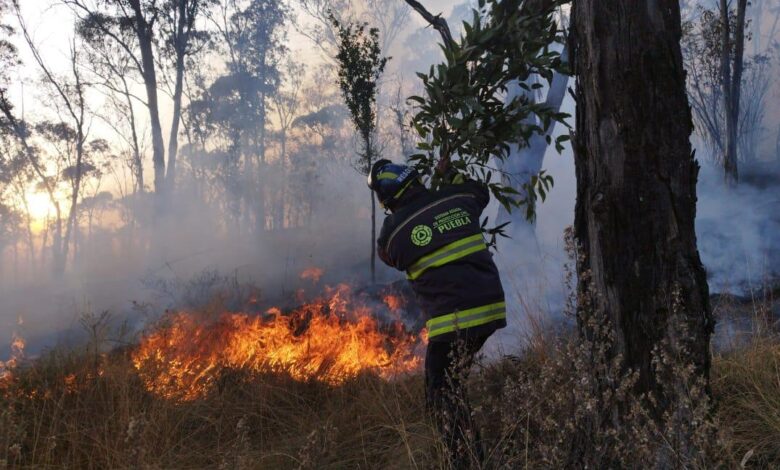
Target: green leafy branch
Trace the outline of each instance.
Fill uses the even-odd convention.
[[[568,73],[567,66],[552,46],[564,41],[555,19],[555,12],[569,0],[551,0],[535,9],[523,8],[522,0],[481,0],[471,22],[463,22],[464,33],[448,47],[441,46],[446,60],[442,63],[431,67],[428,73],[417,73],[424,85],[424,96],[409,96],[417,111],[410,123],[420,138],[417,148],[421,151],[409,159],[422,171],[432,175],[431,183],[434,188],[440,185],[447,170],[454,170],[485,182],[496,199],[509,210],[525,204],[528,219],[534,218],[534,202],[540,197],[543,201],[553,184],[553,178],[543,172],[522,188],[524,193],[493,179],[493,172],[489,166],[492,158],[504,160],[508,157],[511,144],[527,145],[534,134],[545,135],[553,121],[566,125],[568,115],[534,102],[524,93],[506,102],[505,97],[510,85],[516,80],[524,90],[531,91],[544,86],[540,83],[528,84],[529,79],[536,76],[550,84],[555,72]],[[568,135],[556,139],[556,148],[560,151]]]

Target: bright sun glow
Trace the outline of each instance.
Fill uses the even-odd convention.
[[[49,216],[55,215],[55,208],[49,198],[48,194],[40,192],[32,193],[27,195],[27,203],[31,218],[36,225],[42,225],[43,221]]]

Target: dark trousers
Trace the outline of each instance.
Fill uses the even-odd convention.
[[[441,342],[430,341],[427,346],[425,366],[426,388],[426,402],[428,411],[432,414],[448,452],[451,465],[457,469],[467,469],[484,460],[478,430],[473,421],[466,393],[466,381],[475,356],[485,342],[488,336],[466,337],[453,341]]]

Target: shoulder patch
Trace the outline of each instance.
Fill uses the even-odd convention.
[[[426,225],[417,225],[412,229],[411,236],[411,241],[417,246],[426,246],[431,242],[432,238],[432,229]]]

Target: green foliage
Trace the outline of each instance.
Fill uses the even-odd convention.
[[[369,28],[367,23],[351,23],[343,24],[330,12],[329,19],[337,31],[338,51],[336,58],[339,65],[338,74],[338,82],[356,129],[360,133],[364,146],[364,152],[361,156],[360,170],[367,174],[370,170],[372,159],[375,153],[372,148],[371,137],[376,127],[376,108],[377,84],[389,58],[381,56],[379,41],[379,29]]]
[[[426,173],[451,167],[486,183],[495,197],[509,210],[514,206],[526,205],[528,218],[533,218],[533,202],[538,198],[544,199],[552,184],[552,177],[541,174],[524,187],[525,194],[494,180],[490,164],[493,158],[507,159],[511,144],[527,145],[533,134],[544,134],[553,121],[565,124],[566,115],[533,102],[524,93],[505,103],[506,92],[511,83],[517,79],[523,89],[530,91],[542,85],[527,85],[528,79],[536,75],[550,83],[556,71],[566,73],[565,66],[558,52],[551,50],[551,46],[563,40],[554,17],[555,11],[567,0],[553,0],[533,11],[520,0],[481,0],[470,24],[464,22],[464,34],[450,47],[443,47],[445,62],[431,67],[427,74],[417,73],[424,85],[424,95],[409,97],[418,109],[411,123],[422,141],[417,146],[422,152],[409,157],[419,169]],[[443,171],[435,171],[430,182],[435,188],[443,182]],[[555,144],[559,152],[567,136],[561,136]]]

